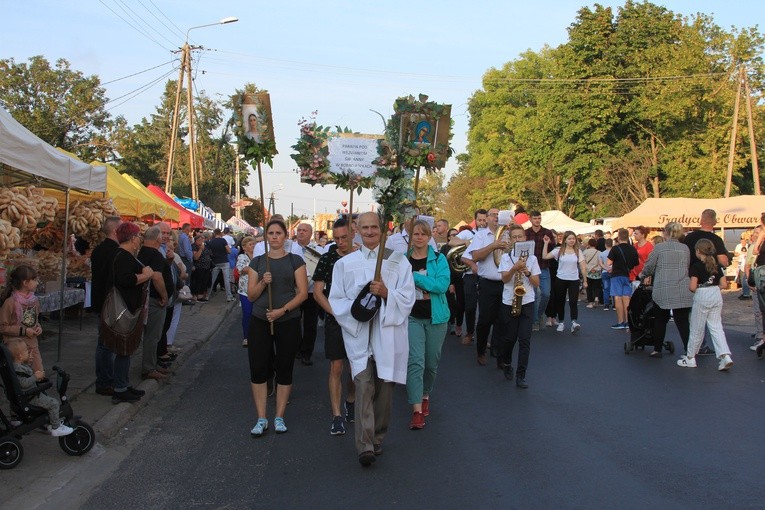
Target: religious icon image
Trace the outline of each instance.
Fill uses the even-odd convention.
[[[261,92],[254,94],[247,94],[243,96],[241,105],[242,119],[242,131],[245,138],[259,144],[269,141],[273,141],[273,128],[271,114],[270,95],[265,92]]]
[[[413,141],[417,145],[429,145],[431,141],[432,126],[430,120],[423,120],[417,123],[414,133],[415,137]]]

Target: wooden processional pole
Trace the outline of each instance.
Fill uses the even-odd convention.
[[[259,160],[257,167],[260,193],[261,207],[264,203],[264,195],[262,173],[261,163]],[[269,247],[268,243],[267,232],[264,231],[264,246],[266,265],[266,272],[270,272],[270,266],[268,252],[269,254]],[[268,299],[268,308],[270,312],[273,306],[272,299],[272,289],[270,285],[267,285]],[[274,327],[273,322],[270,322],[270,333],[274,335]]]

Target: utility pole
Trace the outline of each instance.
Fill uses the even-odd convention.
[[[750,143],[751,162],[753,178],[754,195],[761,195],[760,186],[759,169],[754,131],[750,89],[747,75],[744,71],[742,74],[744,80],[744,84],[746,96],[747,119]]]
[[[725,191],[725,197],[729,198],[732,181],[732,175],[735,153],[737,139],[738,119],[740,104],[742,86],[744,87],[746,95],[746,102],[748,133],[750,144],[751,165],[752,169],[754,191],[755,195],[761,195],[758,163],[751,102],[751,93],[745,68],[742,65],[739,70],[737,93],[735,101],[729,157]]]
[[[737,91],[735,99],[734,110],[732,125],[731,140],[730,144],[728,166],[726,180],[724,197],[729,199],[732,180],[732,176],[735,154],[736,143],[741,92],[743,76],[743,68],[740,68]]]
[[[270,216],[273,216],[275,213],[274,192],[271,192],[269,200],[268,211]]]

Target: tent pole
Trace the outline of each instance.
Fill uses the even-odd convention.
[[[57,347],[57,362],[60,362],[62,351],[63,324],[64,312],[64,292],[66,284],[66,268],[69,234],[68,224],[70,199],[70,188],[66,188],[65,199],[65,215],[64,234],[62,258],[61,279],[60,295],[59,318],[58,344]]]

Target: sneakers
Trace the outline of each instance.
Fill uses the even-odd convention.
[[[571,328],[571,332],[572,334],[576,334],[580,331],[581,327],[581,325],[575,321],[573,321],[572,324]]]
[[[690,358],[685,355],[684,355],[677,361],[677,365],[681,367],[691,368],[695,368],[698,366],[694,357]]]
[[[595,307],[596,306],[592,303],[588,303],[586,306],[586,308],[591,309]]]
[[[706,346],[704,346],[698,351],[697,355],[714,355],[715,351]]]
[[[47,429],[51,436],[58,437],[65,436],[70,434],[74,432],[74,429],[64,424],[62,420],[56,428],[52,428],[52,426],[48,424]]]
[[[539,322],[535,321],[532,324],[532,331],[540,331],[540,327]]]
[[[282,417],[275,417],[274,422],[274,428],[276,433],[278,434],[285,433],[287,432],[287,428]]]
[[[424,417],[430,416],[429,415],[429,399],[423,399],[421,405],[422,413]]]
[[[251,430],[251,435],[258,437],[262,436],[264,432],[268,429],[268,420],[264,418],[259,418],[255,426]]]
[[[342,416],[334,416],[333,419],[330,431],[330,434],[334,436],[337,435],[343,435],[346,433]]]
[[[610,311],[610,307],[606,305],[606,306],[603,307],[603,310],[606,311]]]
[[[346,422],[350,423],[354,423],[355,411],[355,403],[346,401],[344,404],[345,412],[345,418]]]
[[[622,330],[630,328],[627,322],[622,322],[624,323],[617,323],[611,326],[611,329],[618,330]]]
[[[420,430],[424,428],[425,424],[425,420],[422,412],[414,412],[409,426],[410,430]]]
[[[243,339],[242,344],[241,344],[243,348],[247,348],[248,346],[248,339],[244,338],[246,339]]]
[[[560,322],[557,326],[556,331],[558,332],[562,332],[565,330],[565,326],[564,322]]]
[[[750,350],[755,351],[757,351],[757,348],[765,342],[761,339],[759,340],[757,340],[754,344],[750,346]]]
[[[720,371],[726,371],[730,369],[733,365],[733,362],[729,354],[724,354],[720,359],[718,367],[719,372]]]

